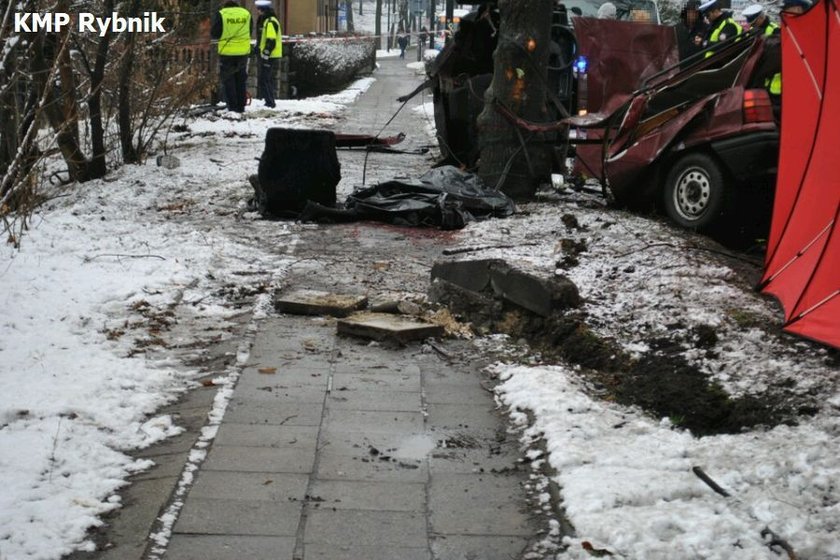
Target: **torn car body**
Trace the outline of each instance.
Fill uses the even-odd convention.
[[[588,130],[581,135],[599,138],[597,149],[580,150],[578,154],[592,174],[600,180],[610,198],[620,205],[638,207],[657,200],[671,219],[684,227],[703,229],[712,226],[721,216],[740,186],[772,186],[778,158],[778,128],[771,99],[765,88],[765,80],[779,66],[772,63],[778,55],[775,40],[756,35],[748,35],[726,44],[711,56],[699,59],[685,68],[672,67],[654,76],[633,94],[613,96],[602,113],[566,118],[570,126]]]

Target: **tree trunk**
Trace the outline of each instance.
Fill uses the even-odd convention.
[[[87,161],[81,148],[78,137],[78,118],[75,85],[68,48],[66,44],[69,39],[66,29],[60,35],[41,33],[38,39],[39,45],[36,49],[35,61],[36,75],[40,78],[39,89],[46,88],[47,94],[44,106],[44,110],[50,125],[56,131],[56,142],[67,167],[69,180],[83,182],[88,179]],[[50,69],[53,64],[57,65],[58,89],[49,81],[51,74]]]
[[[102,106],[101,102],[102,90],[111,38],[111,33],[109,32],[98,42],[94,66],[90,74],[91,84],[91,91],[88,99],[89,115],[91,130],[92,155],[89,168],[91,178],[103,178],[107,172],[106,150],[104,138],[105,132],[102,117]],[[114,9],[114,0],[106,0],[104,7],[104,14],[112,13]]]
[[[494,55],[494,70],[492,82],[485,94],[485,106],[477,121],[479,133],[480,156],[478,173],[488,186],[497,187],[514,198],[525,198],[533,196],[539,184],[549,179],[553,157],[554,134],[531,134],[516,127],[503,117],[499,109],[507,109],[514,115],[529,121],[544,122],[552,120],[547,105],[546,87],[552,13],[552,3],[544,0],[501,0],[499,4],[501,21],[498,42]]]
[[[382,48],[382,39],[381,24],[382,8],[383,0],[376,0],[375,9],[375,31],[374,31],[378,45],[377,47],[380,51]]]
[[[347,32],[354,32],[355,30],[352,5],[352,0],[346,0],[345,7],[346,18],[347,26]],[[361,0],[359,0],[360,6],[361,4]]]
[[[128,33],[123,57],[118,79],[118,109],[117,114],[120,140],[123,162],[128,164],[139,163],[140,157],[133,141],[134,132],[132,124],[131,93],[131,79],[135,57],[136,42],[134,33]],[[139,14],[140,0],[132,0],[127,16],[131,17]]]

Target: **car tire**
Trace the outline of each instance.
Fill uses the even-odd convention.
[[[724,172],[719,163],[709,155],[702,153],[691,153],[683,156],[676,160],[668,172],[662,193],[664,209],[669,218],[681,227],[694,230],[705,230],[720,218],[727,196]]]

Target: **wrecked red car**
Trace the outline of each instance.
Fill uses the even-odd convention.
[[[584,168],[600,180],[607,196],[622,206],[645,207],[654,202],[675,222],[683,227],[704,230],[721,223],[726,214],[754,196],[771,195],[777,167],[779,135],[776,110],[764,82],[781,68],[777,39],[748,34],[721,46],[717,52],[662,71],[649,77],[635,93],[612,96],[600,112],[572,117],[565,120],[598,148],[579,146],[578,155]]]

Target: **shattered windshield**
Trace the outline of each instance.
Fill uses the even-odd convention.
[[[654,0],[610,0],[616,6],[617,20],[634,21],[649,23],[659,23],[658,6]],[[597,17],[599,7],[608,0],[565,0],[563,3],[572,15],[581,15],[589,17]]]

